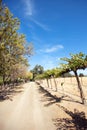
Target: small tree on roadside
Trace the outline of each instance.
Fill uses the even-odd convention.
[[[83,84],[82,78],[84,77],[84,74],[82,73],[80,73],[79,76],[81,78],[81,82],[82,86]]]
[[[51,70],[50,71],[51,78],[53,78],[56,91],[57,91],[57,84],[55,79],[56,75],[57,68],[55,68]]]
[[[49,82],[50,74],[49,70],[48,69],[47,71],[45,71],[43,75],[46,80],[47,80],[47,85],[49,89],[50,86]]]
[[[82,99],[82,104],[86,103],[85,102],[85,98],[83,93],[83,89],[82,89],[81,85],[77,71],[80,69],[81,69],[85,70],[83,69],[87,68],[87,55],[86,55],[81,52],[77,54],[70,54],[71,58],[62,58],[60,59],[64,61],[68,63],[66,64],[61,64],[62,71],[60,72],[63,73],[73,71],[75,75],[77,81],[78,87],[80,91],[81,101]]]

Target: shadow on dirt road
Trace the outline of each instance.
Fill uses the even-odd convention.
[[[69,118],[61,118],[53,119],[54,124],[57,126],[57,130],[63,129],[66,130],[64,129],[71,130],[87,130],[87,120],[84,112],[82,112],[84,111],[80,112],[76,109],[74,109],[74,112],[70,111],[66,108],[62,106],[58,105],[58,107],[59,107],[66,113],[71,117],[71,119]]]
[[[43,94],[42,97],[41,101],[44,102],[46,102],[47,100],[47,102],[44,106],[48,107],[49,106],[55,103],[60,102],[61,102],[61,100],[66,96],[57,97],[56,95],[52,95],[52,94],[42,87],[40,85],[39,89],[38,89],[40,94]]]
[[[43,106],[48,107],[53,104],[56,103],[57,106],[67,114],[71,117],[69,118],[61,118],[53,119],[54,124],[57,128],[57,130],[87,130],[87,120],[85,114],[86,113],[82,111],[80,112],[76,109],[74,109],[74,112],[70,111],[66,108],[60,105],[61,101],[63,100],[70,101],[63,98],[67,97],[65,96],[57,97],[56,95],[52,95],[52,94],[42,87],[40,86],[38,90],[40,91],[38,92],[42,94],[42,98],[41,101],[44,102],[48,102]],[[77,101],[73,101],[71,102],[75,102],[79,103]]]
[[[75,100],[68,95],[63,95],[59,97],[50,93],[50,92],[43,87],[41,86],[39,86],[39,93],[44,94],[42,96],[42,100],[40,101],[46,102],[47,100],[47,104],[45,104],[45,106],[49,106],[55,103],[60,103],[62,100],[70,102],[75,102],[81,104],[83,103],[80,102]]]
[[[13,101],[13,97],[19,93],[23,92],[23,87],[21,86],[17,86],[13,88],[9,88],[9,87],[6,89],[0,91],[0,102],[2,102],[6,100],[8,100]]]

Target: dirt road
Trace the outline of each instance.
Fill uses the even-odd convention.
[[[53,106],[47,107],[44,106],[43,101],[41,101],[41,95],[38,90],[38,86],[33,82],[25,84],[23,88],[24,88],[23,91],[13,98],[13,101],[7,100],[3,102],[0,102],[0,130],[56,130],[56,128],[53,124],[52,119],[56,114],[53,109],[54,109]]]

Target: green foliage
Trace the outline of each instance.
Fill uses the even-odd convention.
[[[5,6],[3,6],[0,2],[0,76],[4,77],[3,78],[3,83],[7,78],[11,77],[13,70],[14,72],[15,65],[16,67],[19,63],[19,66],[23,65],[27,66],[28,64],[27,58],[26,57],[31,55],[32,53],[32,45],[27,46],[27,44],[24,34],[19,34],[18,31],[20,23],[19,19],[18,18],[14,18],[9,9]]]
[[[44,73],[44,68],[40,65],[36,65],[31,71],[33,74],[33,78],[37,77],[36,76]]]
[[[87,55],[86,55],[81,52],[77,54],[70,54],[71,58],[61,58],[62,60],[68,62],[65,64],[61,64],[61,68],[62,68],[61,74],[72,71],[74,72],[77,82],[80,93],[81,98],[83,105],[85,103],[85,99],[81,85],[78,74],[77,75],[77,70],[81,69],[85,70],[83,69],[87,68]]]
[[[79,69],[83,69],[87,68],[87,56],[81,52],[78,54],[70,54],[71,58],[62,58],[60,59],[67,62],[67,64],[61,64],[61,69],[62,67],[65,72],[73,71],[77,71]]]
[[[0,79],[0,86],[3,82],[3,80],[1,76]]]
[[[38,74],[37,76],[36,74],[35,80],[37,80],[44,79],[44,77],[45,79],[44,74]]]
[[[72,77],[72,74],[71,74],[68,72],[61,75],[63,77]]]

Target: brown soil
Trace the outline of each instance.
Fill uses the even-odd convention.
[[[24,84],[22,89],[21,93],[16,93],[16,95],[12,97],[12,100],[5,100],[0,102],[0,130],[86,130],[87,128],[87,118],[86,120],[87,114],[87,105],[82,105],[80,101],[81,101],[79,96],[71,93],[71,95],[69,92],[62,92],[62,89],[57,92],[56,93],[54,88],[51,89],[46,86],[46,81],[42,82],[42,86],[35,84],[37,83],[32,82]],[[66,86],[69,88],[69,85]]]

